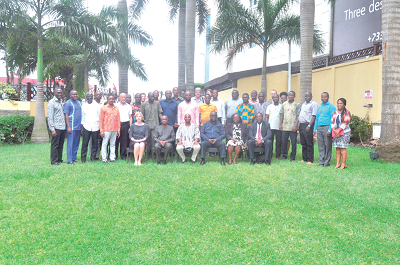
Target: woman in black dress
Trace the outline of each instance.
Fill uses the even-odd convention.
[[[130,144],[130,148],[134,149],[135,166],[139,166],[141,165],[141,161],[145,150],[145,146],[147,143],[148,133],[149,129],[148,125],[143,122],[144,118],[142,113],[140,112],[136,112],[135,114],[135,118],[136,122],[131,125],[129,135],[129,139],[131,140]]]

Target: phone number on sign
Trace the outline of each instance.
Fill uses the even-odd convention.
[[[381,31],[377,31],[379,32],[374,33],[368,37],[368,41],[371,42],[383,41],[382,40],[383,35]]]

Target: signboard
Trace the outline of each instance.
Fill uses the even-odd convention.
[[[333,22],[332,49],[333,56],[335,56],[370,47],[372,47],[374,42],[382,42],[382,1],[374,0],[337,0],[334,7]]]
[[[372,100],[373,94],[373,90],[366,90],[365,93],[364,99],[367,100]]]

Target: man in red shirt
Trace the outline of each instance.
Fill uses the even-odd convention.
[[[108,104],[102,107],[100,111],[99,123],[100,131],[100,135],[103,139],[102,146],[102,159],[104,163],[108,163],[107,160],[107,146],[110,142],[110,162],[115,162],[115,146],[116,138],[120,136],[120,115],[118,107],[114,104],[115,98],[111,93],[107,98]]]

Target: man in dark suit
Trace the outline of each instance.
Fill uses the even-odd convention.
[[[249,128],[249,135],[247,143],[251,160],[250,164],[253,165],[255,164],[254,149],[256,147],[263,147],[265,150],[265,161],[266,165],[271,165],[272,138],[272,134],[269,123],[263,121],[263,117],[262,113],[256,113],[256,121],[258,122],[252,124]]]

